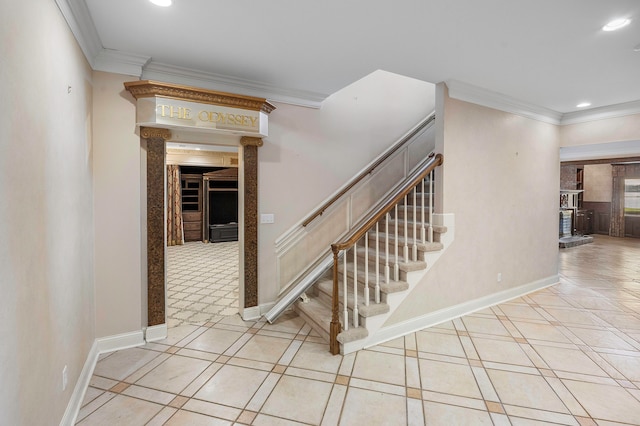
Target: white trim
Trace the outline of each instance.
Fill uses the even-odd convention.
[[[508,96],[456,80],[447,80],[446,84],[449,90],[449,96],[452,98],[480,105],[511,113],[540,121],[557,125],[561,122],[563,115],[559,112],[550,109],[525,102],[519,100]]]
[[[77,380],[72,394],[62,419],[61,418],[60,426],[70,426],[75,424],[80,409],[87,389],[98,359],[99,353],[97,340],[95,340],[88,354],[80,375]]]
[[[101,49],[95,57],[93,69],[97,71],[101,71],[134,76],[139,78],[143,72],[143,68],[151,59],[151,57],[108,49]]]
[[[167,338],[168,334],[168,328],[166,322],[165,324],[161,324],[153,326],[147,327],[145,330],[145,342],[152,342],[162,340]]]
[[[101,41],[91,17],[85,1],[71,0],[55,0],[57,5],[86,58],[89,63],[93,68],[95,58],[103,47]]]
[[[567,113],[564,114],[560,123],[561,125],[565,125],[581,123],[599,120],[603,119],[616,118],[629,115],[640,114],[640,100],[590,109],[586,110]]]
[[[273,101],[313,108],[319,108],[321,104],[329,95],[322,93],[278,87],[261,82],[232,77],[151,61],[143,68],[142,80],[157,80],[203,88],[213,90],[238,93],[249,96],[262,97]]]
[[[559,275],[554,275],[543,279],[492,294],[437,311],[380,329],[374,336],[370,336],[365,342],[361,342],[362,348],[370,347],[444,322],[511,300],[556,284],[559,282]],[[355,349],[348,348],[352,350],[345,349],[345,353],[351,352]]]
[[[125,349],[133,347],[140,346],[145,344],[144,335],[143,330],[131,332],[95,339],[97,344],[99,353],[111,352],[117,350]]]
[[[586,145],[561,147],[560,150],[560,161],[573,161],[588,160],[631,157],[640,155],[640,139],[633,141],[625,141]]]
[[[242,309],[241,314],[242,319],[246,321],[258,320],[274,306],[276,302],[269,302],[271,303],[260,304],[262,305]]]

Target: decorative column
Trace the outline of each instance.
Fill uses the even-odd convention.
[[[263,138],[251,137],[241,137],[240,143],[243,148],[244,213],[244,308],[246,308],[258,306],[258,272],[258,147],[263,146]]]
[[[168,129],[145,127],[141,127],[140,131],[141,137],[146,140],[147,150],[147,263],[148,327],[165,323],[165,235],[166,231],[165,212],[165,158],[166,154],[165,141],[171,138],[171,133]]]
[[[625,165],[612,165],[612,195],[611,210],[609,235],[616,237],[625,237],[624,205],[624,193],[625,171]]]

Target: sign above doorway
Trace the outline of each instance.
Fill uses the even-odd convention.
[[[125,88],[137,99],[136,120],[138,126],[170,128],[178,130],[191,130],[257,137],[268,136],[268,115],[275,107],[264,99],[188,87],[174,84],[149,81],[136,81],[125,83]]]

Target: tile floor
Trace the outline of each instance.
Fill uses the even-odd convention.
[[[237,316],[218,316],[202,325],[184,324],[169,330],[168,340],[100,356],[77,421],[82,425],[294,425],[298,424],[325,425],[536,425],[541,424],[590,425],[640,425],[640,240],[596,236],[594,243],[560,251],[561,282],[549,288],[348,356],[330,356],[326,345],[295,313],[286,314],[273,325],[260,321],[244,322]]]
[[[209,322],[218,315],[232,315],[238,313],[238,273],[239,261],[238,242],[225,242],[215,243],[189,242],[183,245],[167,247],[167,326],[173,327],[183,324]]]

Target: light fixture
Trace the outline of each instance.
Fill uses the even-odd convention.
[[[592,105],[591,104],[590,102],[582,102],[576,105],[577,108],[584,108]]]
[[[611,21],[601,28],[605,31],[614,31],[622,28],[628,25],[631,21],[630,19],[626,18],[621,18]]]
[[[638,45],[634,46],[633,50],[636,52],[640,52],[640,44],[636,44]]]
[[[172,0],[148,0],[152,3],[158,6],[165,7],[171,6],[172,4]]]

